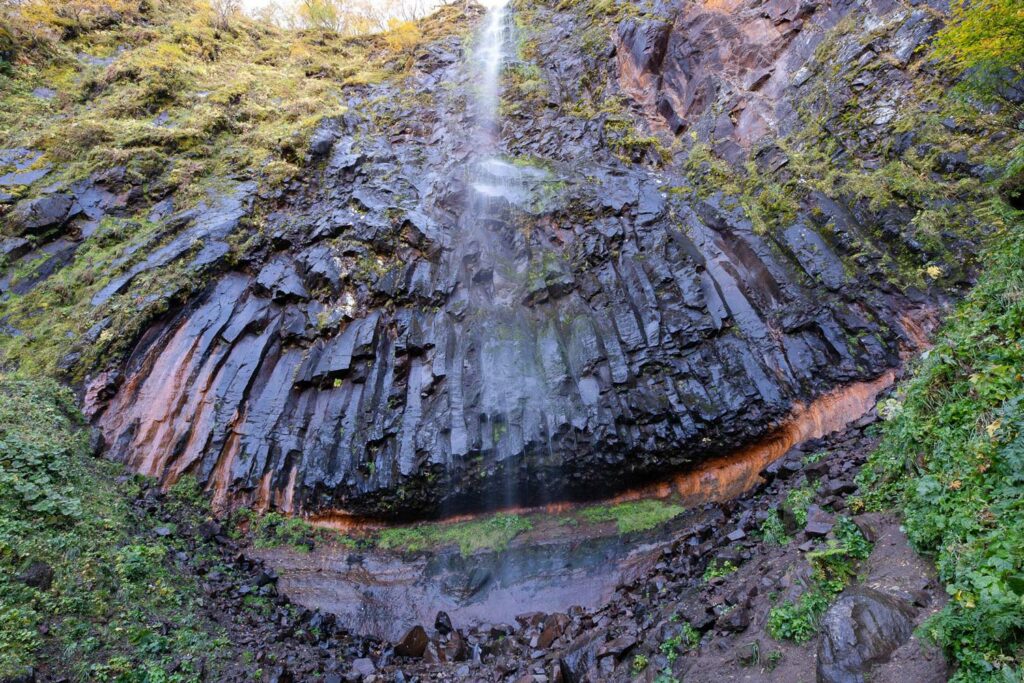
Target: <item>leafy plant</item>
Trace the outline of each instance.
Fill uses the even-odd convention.
[[[866,559],[871,553],[872,545],[863,534],[857,525],[847,517],[841,515],[836,521],[833,532],[846,554],[855,559]]]
[[[816,590],[808,590],[795,603],[788,601],[779,606],[773,607],[769,613],[767,628],[769,635],[777,640],[792,640],[798,643],[808,642],[816,635],[818,619],[828,608],[830,599],[824,592]]]
[[[806,484],[790,491],[787,496],[785,505],[791,510],[799,527],[805,526],[807,522],[807,509],[813,501],[816,493],[816,488],[810,484]]]
[[[300,517],[289,516],[274,512],[252,516],[253,521],[250,528],[254,537],[254,545],[261,548],[281,546],[288,546],[300,552],[307,552],[318,534],[317,530]]]
[[[896,394],[901,408],[884,424],[883,440],[858,477],[869,508],[903,507],[907,535],[918,550],[935,555],[938,570],[952,601],[923,628],[925,633],[944,648],[958,665],[953,681],[1001,681],[1024,677],[1024,529],[1019,520],[1024,518],[1024,247],[1024,220],[1004,206],[1000,211],[1008,227],[994,234],[986,255],[986,267],[974,289],[947,320],[933,349],[922,357],[911,380]]]
[[[36,662],[48,638],[54,641],[47,655],[53,668],[77,680],[164,681],[175,683],[199,679],[199,661],[205,658],[211,671],[224,644],[219,628],[197,616],[201,599],[197,586],[174,571],[170,542],[152,539],[148,519],[140,521],[127,501],[138,489],[138,480],[116,481],[122,467],[90,456],[87,433],[71,392],[51,381],[30,381],[0,376],[0,679],[19,676]],[[52,568],[52,585],[29,586],[16,577],[33,564]],[[50,623],[61,624],[44,636],[40,626]],[[166,624],[158,633],[152,624]]]
[[[813,464],[819,462],[829,455],[828,450],[819,450],[806,455],[802,459],[802,463],[805,465]]]
[[[702,577],[704,581],[709,581],[715,578],[726,576],[736,571],[739,568],[728,559],[721,563],[716,560],[712,560],[707,566]]]
[[[660,651],[667,658],[670,665],[675,662],[680,653],[696,648],[699,644],[701,639],[701,634],[689,622],[683,622],[678,633],[668,638],[661,643],[659,647]]]
[[[758,534],[763,542],[776,545],[787,545],[791,540],[789,536],[785,533],[785,529],[780,516],[777,510],[772,510],[766,518],[758,530]]]

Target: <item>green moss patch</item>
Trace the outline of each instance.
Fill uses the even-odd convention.
[[[655,499],[649,499],[612,505],[603,505],[586,508],[579,513],[579,517],[586,522],[595,523],[614,522],[620,533],[629,533],[650,530],[685,512],[685,508],[669,502]]]
[[[533,527],[533,523],[529,519],[513,514],[498,514],[490,517],[458,523],[437,523],[387,529],[380,531],[376,539],[377,545],[385,549],[400,549],[411,552],[441,547],[447,545],[457,545],[463,555],[467,556],[481,550],[504,550],[515,537]]]

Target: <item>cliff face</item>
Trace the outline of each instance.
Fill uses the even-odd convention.
[[[897,128],[921,66],[913,52],[938,26],[930,8],[883,2],[745,2],[665,3],[638,11],[628,2],[604,15],[585,3],[515,4],[517,54],[508,67],[500,126],[502,161],[477,164],[469,94],[475,86],[459,40],[451,37],[420,49],[408,80],[354,89],[347,114],[323,120],[312,137],[302,178],[272,192],[246,180],[230,182],[193,209],[154,214],[165,231],[91,298],[97,308],[155,270],[180,268],[183,278],[214,272],[209,284],[148,327],[127,358],[92,373],[86,403],[112,457],[166,480],[194,473],[220,502],[395,518],[610,494],[756,441],[800,405],[838,386],[876,378],[899,364],[901,349],[917,345],[946,289],[959,282],[958,250],[969,251],[959,234],[924,231],[915,217],[936,207],[930,195],[890,192],[883,201],[832,173],[840,168],[865,177],[915,148]],[[9,213],[28,227],[44,212],[88,211],[73,187],[66,208],[23,201]],[[965,162],[932,175],[937,197],[948,174],[969,183],[985,169]],[[91,185],[100,213],[116,199]],[[943,280],[920,290],[907,271]]]

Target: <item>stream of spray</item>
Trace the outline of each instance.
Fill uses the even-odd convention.
[[[480,152],[485,155],[492,155],[496,153],[499,140],[498,110],[500,105],[499,88],[502,69],[505,59],[506,44],[508,39],[507,22],[507,0],[491,0],[483,4],[488,8],[484,28],[478,42],[474,60],[480,72],[481,80],[477,98],[476,125]]]
[[[537,324],[522,304],[523,256],[516,251],[524,247],[516,219],[516,207],[529,199],[523,170],[502,158],[500,110],[502,69],[507,60],[511,33],[508,0],[483,0],[487,11],[470,60],[471,154],[466,166],[467,198],[459,230],[460,287],[466,300],[466,315],[459,344],[474,345],[479,364],[478,377],[458,377],[460,398],[477,391],[484,414],[490,418],[479,426],[480,450],[493,456],[505,472],[504,491],[487,503],[498,508],[519,504],[517,471],[521,465],[512,458],[523,453],[525,446],[548,434],[547,411],[549,390],[539,355]],[[459,448],[453,440],[453,452]]]

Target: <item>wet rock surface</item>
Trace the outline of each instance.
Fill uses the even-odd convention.
[[[602,118],[581,118],[557,108],[509,116],[501,122],[504,157],[476,168],[464,99],[470,77],[452,41],[428,50],[411,84],[430,93],[434,108],[404,103],[397,85],[382,84],[353,99],[350,113],[321,125],[313,139],[306,178],[267,198],[262,232],[267,238],[192,301],[148,329],[124,367],[95,377],[89,395],[113,397],[89,406],[113,458],[169,481],[186,471],[197,475],[222,504],[403,518],[606,495],[749,444],[803,403],[837,386],[877,377],[900,362],[900,350],[920,337],[914,323],[937,298],[891,286],[878,254],[860,254],[856,271],[843,265],[888,217],[813,193],[778,236],[760,235],[735,196],[673,191],[690,185],[677,164],[658,169],[620,158]],[[715,23],[681,12],[672,24],[620,26],[618,56],[567,53],[555,36],[572,33],[575,14],[550,12],[541,51],[553,97],[579,99],[582,73],[657,75],[672,100],[700,100],[689,89],[732,67],[727,53],[690,69],[689,37],[699,29],[711,40],[755,10],[745,6]],[[196,213],[176,217],[186,230],[95,295],[98,303],[147,270],[189,258],[190,270],[227,265],[228,242],[251,205],[254,189],[242,184]],[[749,63],[732,79],[774,105],[795,98],[803,85],[792,74],[810,63],[814,40],[801,27],[820,12],[830,26],[854,7],[775,3],[765,8],[763,61],[784,58],[791,68],[764,80]],[[737,140],[750,142],[764,126],[741,116]],[[881,5],[863,11],[894,23],[904,10]],[[672,117],[694,119],[700,109],[672,107]]]
[[[909,639],[912,631],[911,605],[870,588],[857,587],[845,591],[828,610],[822,620],[818,652],[817,679],[820,683],[861,683],[873,664],[886,658]]]
[[[910,637],[910,631],[942,606],[945,597],[932,568],[910,548],[893,514],[856,515],[846,507],[846,496],[833,494],[832,481],[855,493],[854,477],[876,440],[864,434],[862,426],[796,448],[764,472],[764,480],[754,492],[736,500],[688,512],[650,541],[650,563],[620,582],[603,603],[586,608],[571,604],[551,610],[543,592],[544,578],[532,577],[515,588],[522,611],[508,620],[480,618],[448,609],[445,617],[425,618],[375,660],[376,671],[362,680],[539,681],[653,681],[664,672],[686,681],[780,681],[817,680],[857,680],[857,674],[885,683],[904,683],[908,674],[928,682],[946,680],[943,655]],[[847,514],[874,544],[874,550],[858,569],[859,579],[838,598],[811,641],[800,645],[768,636],[768,612],[784,600],[798,600],[813,579],[807,553],[827,548],[835,533],[820,538],[799,531],[783,546],[761,540],[760,525],[770,512],[779,508],[790,492],[817,481],[813,505],[834,514]],[[707,579],[706,568],[729,563],[737,568],[723,576]],[[285,570],[281,590],[300,597],[297,583],[290,584]],[[812,463],[804,461],[807,455],[824,451],[829,455]],[[470,562],[489,562],[486,553],[466,558]],[[406,641],[415,641],[417,655],[404,648]],[[512,549],[504,556],[507,564],[517,563]],[[737,529],[746,531],[743,538],[730,538]]]

